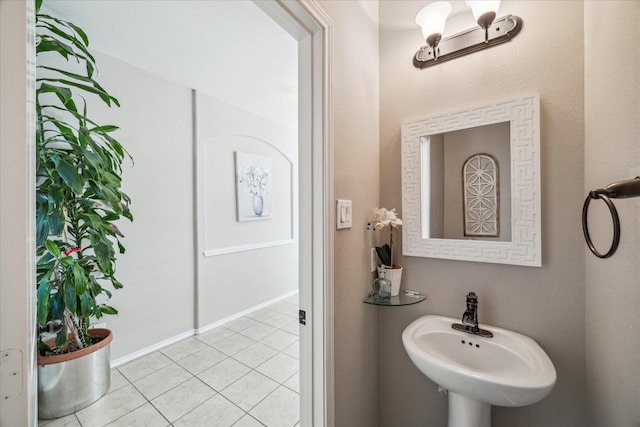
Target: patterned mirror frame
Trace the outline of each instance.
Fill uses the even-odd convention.
[[[535,94],[504,101],[491,103],[476,107],[405,122],[402,126],[401,146],[402,152],[402,175],[403,255],[435,258],[541,267],[541,246],[540,107],[539,95]],[[423,236],[421,187],[422,183],[421,137],[510,121],[511,225],[511,241],[493,241],[466,239],[436,239]]]

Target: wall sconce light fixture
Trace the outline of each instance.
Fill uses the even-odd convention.
[[[446,20],[452,8],[448,2],[442,1],[431,3],[419,11],[416,17],[416,22],[421,28],[427,44],[421,47],[416,53],[413,60],[414,66],[418,68],[425,68],[509,41],[518,34],[522,26],[522,19],[516,16],[508,15],[495,20],[501,0],[466,0],[465,4],[470,8],[479,26],[445,38],[442,37]]]

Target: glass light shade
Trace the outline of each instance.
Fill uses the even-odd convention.
[[[493,12],[497,14],[500,4],[500,0],[466,0],[465,5],[472,9],[473,17],[477,20],[485,13],[489,12]]]
[[[447,1],[438,1],[428,5],[419,11],[416,17],[416,23],[421,27],[424,39],[426,39],[433,34],[443,34],[446,20],[451,11],[452,7]]]

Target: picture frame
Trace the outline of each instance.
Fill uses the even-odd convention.
[[[271,157],[257,154],[237,151],[235,155],[236,185],[237,217],[237,222],[267,220],[272,218],[271,198],[272,172],[272,166],[273,162]]]

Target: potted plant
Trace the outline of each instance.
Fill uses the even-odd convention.
[[[111,296],[111,289],[122,288],[115,276],[116,247],[120,254],[125,250],[119,239],[123,236],[115,223],[122,217],[133,220],[128,207],[130,200],[121,190],[122,163],[128,154],[112,134],[118,127],[111,125],[99,125],[89,117],[85,97],[96,96],[109,106],[120,103],[95,81],[96,62],[88,49],[89,41],[84,31],[74,24],[40,13],[42,0],[36,0],[36,246],[37,272],[37,318],[40,328],[38,336],[39,418],[54,418],[71,413],[93,402],[106,393],[110,384],[109,347],[112,337],[108,329],[89,329],[90,321],[118,311],[105,303]]]
[[[372,230],[380,230],[389,226],[389,243],[375,248],[381,264],[378,268],[378,273],[380,277],[384,277],[391,281],[391,296],[397,296],[399,293],[402,275],[402,267],[398,265],[394,264],[393,258],[394,252],[394,242],[393,235],[394,229],[402,225],[402,220],[399,218],[394,209],[388,210],[385,208],[372,208],[372,218],[367,225],[367,229]]]

